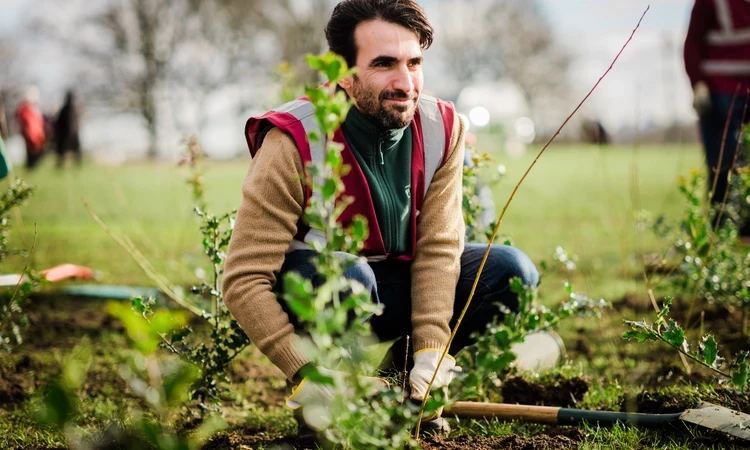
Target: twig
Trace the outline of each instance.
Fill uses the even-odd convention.
[[[8,304],[12,304],[14,299],[15,299],[20,287],[23,282],[23,279],[28,268],[35,248],[37,233],[37,227],[35,222],[34,227],[34,233],[31,247],[29,253],[28,257],[21,275],[15,287],[13,294]]]
[[[546,143],[514,188],[509,198],[504,206],[493,230],[476,275],[467,301],[457,320],[456,324],[452,331],[448,341],[437,364],[436,369],[428,385],[425,396],[422,402],[415,432],[415,438],[419,439],[420,424],[429,395],[431,389],[436,378],[438,369],[442,363],[447,353],[465,314],[466,313],[475,293],[482,272],[502,221],[509,206],[520,186],[541,156],[583,104],[588,99],[604,78],[611,70],[618,59],[632,39],[649,9],[650,9],[650,4],[644,12],[627,40],[615,57],[610,65],[583,99],[566,119],[551,138]]]
[[[720,170],[722,164],[723,156],[726,144],[726,140],[728,133],[729,125],[730,125],[735,102],[740,89],[740,83],[738,83],[735,90],[732,98],[727,116],[723,133],[722,138],[720,149],[719,158],[713,180],[711,189],[709,193],[709,200],[712,199],[718,182],[718,178]]]
[[[402,387],[402,392],[405,392],[406,388],[406,382],[408,375],[407,367],[409,351],[409,343],[410,337],[408,334],[406,337],[406,345],[404,363],[404,367],[402,377],[402,382],[401,389]]]
[[[111,237],[130,255],[146,274],[150,278],[154,281],[161,290],[170,298],[184,308],[198,316],[202,316],[203,311],[188,303],[183,299],[177,295],[173,288],[160,277],[154,270],[146,259],[137,249],[117,235],[96,215],[84,199],[83,204],[91,216],[104,230]]]

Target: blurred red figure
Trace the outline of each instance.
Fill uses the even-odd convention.
[[[28,169],[34,168],[44,152],[44,144],[46,140],[44,119],[37,107],[39,96],[39,92],[37,88],[33,87],[27,90],[24,101],[21,102],[16,111],[16,119],[26,146],[26,165]]]
[[[693,89],[693,106],[700,119],[700,127],[708,172],[708,189],[712,189],[716,177],[715,188],[710,199],[713,204],[723,203],[728,187],[728,175],[732,170],[742,123],[742,112],[750,87],[750,0],[696,0],[692,12],[684,48],[685,67]],[[738,224],[740,237],[750,237],[750,220]],[[741,167],[747,165],[740,143],[736,166]],[[732,107],[732,100],[739,86],[739,92]],[[728,123],[728,132],[723,136]]]

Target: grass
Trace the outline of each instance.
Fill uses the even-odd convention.
[[[562,280],[570,280],[576,291],[615,301],[628,294],[645,295],[641,255],[665,250],[666,244],[637,226],[636,216],[641,209],[675,218],[683,208],[675,181],[691,169],[703,167],[698,147],[580,147],[552,146],[535,167],[511,204],[500,231],[538,262],[550,258],[558,244],[577,256],[578,269],[570,273],[554,265],[544,274],[541,288],[542,300],[552,304],[563,298]],[[197,282],[196,270],[205,265],[189,188],[184,184],[188,171],[166,164],[133,163],[117,168],[87,164],[79,169],[56,171],[48,161],[37,172],[18,174],[38,189],[32,200],[11,219],[11,244],[29,249],[36,229],[36,248],[31,259],[32,268],[42,269],[66,262],[89,266],[101,271],[100,283],[153,285],[136,264],[87,214],[83,200],[116,232],[127,234],[160,272],[176,285],[187,286]],[[577,351],[559,372],[567,377],[582,376],[591,382],[590,392],[578,407],[618,410],[626,395],[641,392],[648,375],[666,361],[679,368],[679,359],[656,344],[639,345],[621,340],[622,320],[649,314],[649,306],[641,308],[624,307],[606,313],[604,319],[570,319],[560,331],[568,346],[589,345],[590,356]],[[295,433],[290,413],[280,405],[284,383],[280,373],[254,350],[243,355],[238,362],[253,369],[233,384],[233,396],[225,402],[227,419],[238,431],[221,433],[212,448],[274,448],[274,440]],[[128,346],[117,330],[98,334],[94,379],[99,381],[96,388],[83,393],[85,421],[90,425],[103,424],[107,417],[128,412],[115,370]],[[703,435],[617,428],[607,430],[588,426],[583,432],[582,448],[713,448]],[[240,187],[250,159],[206,164],[205,179],[209,204],[216,213],[236,208],[241,200]],[[63,444],[60,435],[35,426],[22,409],[0,407],[0,448],[52,447]],[[33,346],[25,352],[35,359],[40,383],[59,370],[59,360],[79,337],[56,338],[53,331],[41,331],[37,338],[56,343],[52,349]],[[489,421],[473,421],[457,424],[453,435],[500,436],[515,434],[529,436],[546,432],[545,426]],[[534,148],[517,160],[496,154],[495,159],[507,166],[507,176],[494,188],[499,210],[538,149]],[[667,394],[693,401],[701,395],[714,395],[711,390],[682,383]],[[22,270],[26,259],[12,256],[0,265],[3,274]],[[63,322],[69,310],[61,307],[60,314],[48,320]],[[32,327],[47,327],[47,323],[32,321]],[[16,359],[5,360],[9,368]],[[489,145],[480,150],[495,151]]]

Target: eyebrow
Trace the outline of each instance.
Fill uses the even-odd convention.
[[[387,64],[393,64],[398,62],[398,58],[391,56],[380,55],[371,60],[369,66],[374,67],[380,64],[386,63]],[[408,63],[420,63],[424,60],[422,56],[419,56],[408,59]]]

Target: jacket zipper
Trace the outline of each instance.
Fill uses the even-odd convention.
[[[394,222],[393,205],[391,191],[385,172],[384,162],[383,141],[382,135],[378,137],[378,148],[380,159],[380,163],[381,185],[384,191],[384,195],[386,214],[386,224],[381,224],[381,229],[388,229],[388,240],[385,235],[383,237],[385,249],[387,254],[392,251],[394,235],[395,235],[397,226]]]

